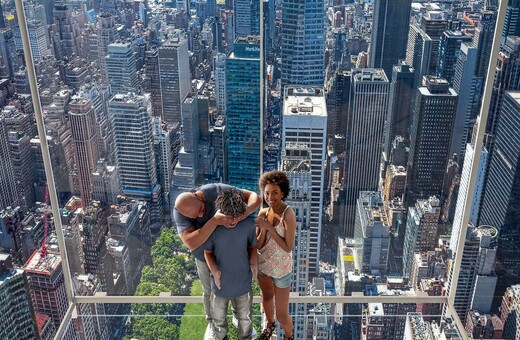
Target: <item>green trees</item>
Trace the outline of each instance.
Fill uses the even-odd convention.
[[[193,259],[173,228],[164,227],[159,237],[151,249],[152,259],[152,265],[143,267],[141,281],[136,290],[136,296],[157,296],[162,292],[169,292],[173,295],[189,295],[189,290],[194,277],[196,277],[196,271]],[[133,338],[142,340],[151,339],[178,339],[180,318],[183,313],[184,304],[160,304],[132,304],[133,321],[131,335],[128,339]]]

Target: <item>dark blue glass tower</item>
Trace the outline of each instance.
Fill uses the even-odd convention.
[[[260,173],[261,136],[260,131],[260,63],[259,57],[260,43],[258,36],[245,36],[235,39],[234,51],[228,57],[226,63],[226,81],[227,107],[226,126],[228,183],[248,190],[257,191],[258,187],[257,183]]]

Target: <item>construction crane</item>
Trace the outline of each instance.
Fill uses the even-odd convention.
[[[48,252],[47,246],[48,238],[48,231],[49,209],[49,192],[48,185],[46,185],[45,194],[45,205],[43,217],[44,221],[44,234],[40,250],[40,258],[44,259],[47,256]]]

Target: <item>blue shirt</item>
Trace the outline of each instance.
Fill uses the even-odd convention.
[[[206,243],[207,250],[212,250],[217,262],[218,269],[221,273],[221,289],[217,289],[212,276],[211,281],[212,292],[217,296],[227,298],[235,298],[250,292],[252,288],[252,273],[250,269],[250,265],[248,248],[257,246],[256,231],[256,227],[252,219],[248,218],[238,223],[234,228],[227,228],[223,226],[218,226]]]

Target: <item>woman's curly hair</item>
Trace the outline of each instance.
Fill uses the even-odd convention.
[[[241,191],[235,188],[230,188],[226,189],[223,189],[217,196],[215,203],[217,209],[223,214],[229,216],[237,216],[242,215],[246,212],[247,205],[243,195]]]
[[[262,193],[267,185],[268,184],[275,184],[279,186],[281,191],[283,195],[283,201],[288,197],[290,190],[290,185],[289,180],[287,176],[283,171],[274,170],[265,173],[260,177],[259,182],[259,186]]]

